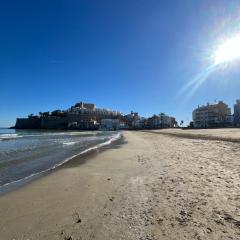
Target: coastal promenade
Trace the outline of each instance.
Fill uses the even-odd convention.
[[[231,139],[240,139],[240,129],[226,129],[222,130],[206,130],[202,131],[188,130],[123,131],[123,143],[113,145],[113,147],[87,157],[83,159],[79,158],[74,159],[52,173],[10,193],[0,196],[0,238],[6,240],[14,239],[29,240],[43,239],[56,240],[117,240],[121,239],[142,240],[173,240],[192,239],[203,240],[207,239],[214,240],[240,239],[240,153],[238,140],[231,141]]]

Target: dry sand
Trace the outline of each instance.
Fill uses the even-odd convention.
[[[236,128],[232,128],[214,129],[185,129],[185,130],[174,128],[169,128],[171,129],[166,129],[156,130],[152,132],[159,133],[160,133],[164,135],[176,136],[188,138],[197,139],[216,140],[220,140],[232,142],[240,142],[240,129]]]
[[[221,137],[221,141],[194,138],[180,137],[187,131],[180,131],[175,135],[163,135],[170,130],[141,132],[124,132],[125,143],[112,149],[104,151],[85,161],[81,159],[75,159],[53,173],[17,190],[0,197],[0,240],[16,239],[27,240],[43,239],[86,240],[93,239],[104,240],[125,239],[152,240],[159,239],[168,240],[195,239],[199,240],[212,239],[217,240],[240,239],[240,158],[239,143],[229,141],[228,133],[231,139],[237,138],[235,132],[230,129],[224,133],[220,130],[210,130],[204,131],[204,136],[211,135]],[[192,131],[191,135],[201,133]],[[228,141],[223,141],[223,137]]]

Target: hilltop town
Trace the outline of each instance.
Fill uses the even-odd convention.
[[[14,128],[19,129],[63,129],[96,130],[107,130],[130,129],[146,129],[169,128],[177,126],[177,122],[175,118],[162,113],[158,115],[154,115],[149,118],[140,117],[138,113],[133,111],[129,114],[125,115],[118,111],[114,111],[106,109],[97,108],[95,104],[79,102],[73,106],[66,110],[55,110],[51,112],[39,112],[39,116],[30,115],[26,118],[19,118],[16,120],[16,124]]]

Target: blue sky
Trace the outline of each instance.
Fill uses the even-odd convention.
[[[16,117],[23,117],[31,113],[35,114],[41,111],[51,111],[55,109],[65,109],[79,101],[95,102],[99,107],[114,109],[127,113],[132,110],[137,111],[143,116],[150,116],[155,113],[163,112],[176,116],[178,120],[191,121],[191,112],[197,105],[216,100],[226,101],[231,107],[237,98],[240,98],[240,69],[237,61],[226,68],[216,68],[206,79],[190,96],[191,89],[181,91],[187,84],[198,76],[205,73],[208,66],[212,64],[211,56],[215,47],[223,37],[230,36],[239,31],[240,2],[227,0],[210,1],[198,0],[186,1],[168,0],[164,1],[154,0],[126,0],[116,1],[72,0],[12,1],[1,1],[0,17],[0,125],[5,127],[13,125]]]

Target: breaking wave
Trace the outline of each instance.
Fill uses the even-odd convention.
[[[0,136],[0,140],[9,140],[23,137],[21,136],[20,136],[17,134],[1,134]]]
[[[0,192],[4,192],[6,188],[7,189],[16,186],[20,185],[46,173],[61,166],[74,158],[85,154],[94,150],[96,150],[108,145],[121,138],[121,133],[119,132],[111,133],[111,135],[102,133],[101,134],[100,138],[94,137],[90,137],[92,144],[88,146],[83,144],[84,143],[86,144],[86,141],[89,141],[89,137],[83,137],[83,140],[77,141],[82,138],[72,141],[69,140],[61,142],[62,146],[66,146],[67,149],[60,148],[59,144],[57,145],[60,150],[58,154],[63,154],[68,152],[68,157],[63,158],[63,160],[57,161],[56,160],[54,164],[54,158],[50,155],[47,162],[45,158],[44,161],[40,159],[42,158],[32,160],[32,165],[31,164],[31,160],[26,160],[27,157],[23,158],[22,162],[18,159],[13,160],[9,161],[9,163],[13,162],[17,162],[16,166],[12,164],[14,168],[9,164],[9,170],[6,168],[2,170],[0,167],[0,174],[3,178],[0,177]],[[15,174],[14,177],[8,176],[8,173],[11,173],[15,171],[19,171],[18,163],[20,167],[24,166],[23,171],[24,174],[20,174],[18,179]],[[45,161],[47,163],[45,169],[41,164],[41,169],[39,166],[39,171],[36,171],[36,169],[28,168],[28,166],[35,166],[37,162],[38,165],[41,161],[44,162]],[[5,137],[9,136],[10,137],[16,137],[14,138],[22,137],[17,134],[6,134]],[[81,144],[85,147],[79,148],[80,152],[76,150]],[[61,155],[56,155],[55,158],[56,159]],[[96,135],[100,133],[95,133],[90,135]],[[93,145],[94,141],[97,144]],[[78,135],[77,133],[72,135]],[[5,164],[6,161],[2,161]],[[102,142],[97,142],[99,140]],[[6,178],[5,180],[4,175]],[[0,166],[1,162],[0,160]]]

